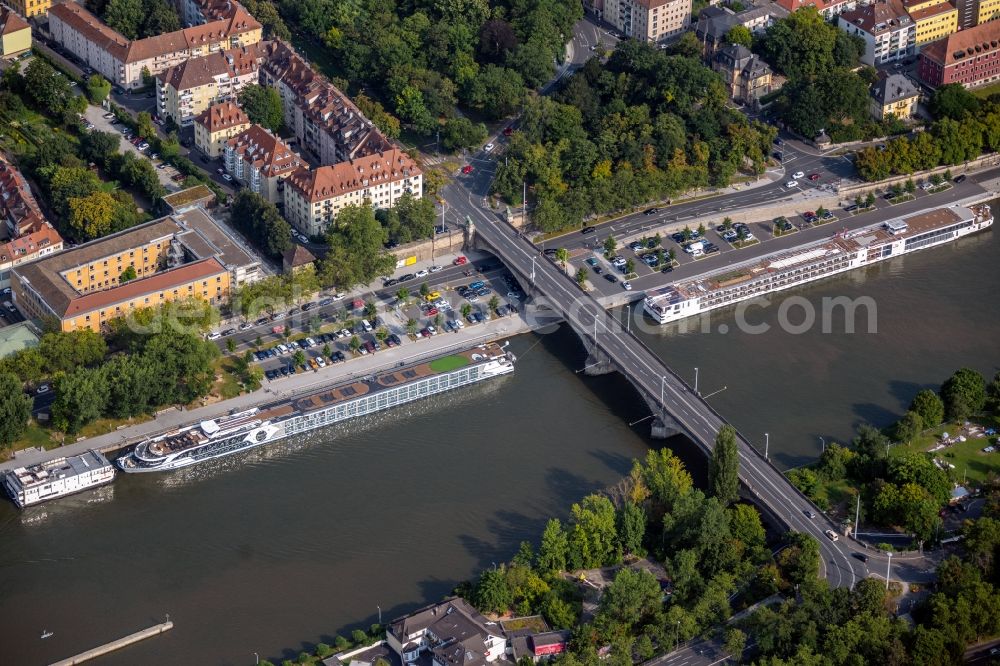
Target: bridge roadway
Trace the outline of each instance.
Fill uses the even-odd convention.
[[[589,294],[582,291],[570,277],[507,223],[492,213],[472,203],[471,197],[447,196],[451,205],[472,219],[481,240],[490,246],[507,266],[532,286],[535,301],[558,313],[586,340],[592,343],[610,359],[611,363],[648,397],[673,417],[689,437],[710,455],[717,432],[726,422],[716,411],[637,338],[633,336]],[[845,537],[834,543],[823,532],[827,529],[837,529],[787,479],[783,474],[752,447],[747,439],[739,433],[738,440],[741,461],[740,480],[786,528],[812,535],[819,544],[821,555],[821,573],[834,587],[851,586],[869,574],[864,563],[850,555],[852,551],[864,551]],[[813,509],[817,519],[810,519],[804,514],[807,508]]]

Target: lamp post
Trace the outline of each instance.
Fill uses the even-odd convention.
[[[821,452],[825,452],[825,440],[821,435],[819,438],[821,441],[821,445],[822,449]]]
[[[535,267],[536,257],[532,256],[531,273],[530,277],[532,285],[533,286],[534,286],[535,276]]]
[[[698,393],[699,368],[695,367],[694,370],[695,372],[694,391],[697,395]]]
[[[886,589],[888,592],[889,587],[891,568],[891,560],[892,554],[891,550],[888,554],[887,572],[886,577]]]
[[[377,605],[378,615],[378,622],[380,626],[382,623],[382,617],[381,610],[379,605]]]
[[[254,652],[255,660],[255,664],[259,664],[259,657],[258,653]]]
[[[766,461],[768,459],[769,439],[769,433],[765,433],[765,450],[764,455]]]

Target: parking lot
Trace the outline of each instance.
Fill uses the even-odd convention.
[[[442,267],[432,267],[385,280],[383,290],[368,300],[337,294],[211,334],[209,338],[226,347],[229,338],[243,343],[233,344],[234,351],[245,344],[270,381],[375,354],[392,347],[419,344],[422,340],[475,327],[495,319],[517,315],[525,296],[511,275],[492,263],[479,265],[490,270],[490,275],[471,267],[460,272],[466,261],[464,256],[454,261],[458,264],[445,274]],[[405,299],[400,299],[403,289],[407,291]]]

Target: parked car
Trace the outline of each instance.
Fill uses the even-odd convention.
[[[785,188],[790,189],[794,188],[798,186],[798,182],[795,180],[791,180],[785,183]]]
[[[832,529],[828,529],[823,532],[830,540],[835,542],[839,540],[838,535]]]
[[[468,261],[467,257],[463,256],[457,256],[453,262],[453,265],[457,266],[464,265],[468,263]]]
[[[583,227],[585,228],[581,229],[581,234],[586,235],[588,235],[596,232],[596,228],[594,227]]]
[[[465,174],[470,174],[474,169],[472,165],[465,165],[462,169],[462,173]]]

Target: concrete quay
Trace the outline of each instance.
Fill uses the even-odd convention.
[[[73,666],[123,648],[141,641],[161,634],[172,629],[174,625],[172,621],[166,621],[113,641],[51,664],[50,666]]]

